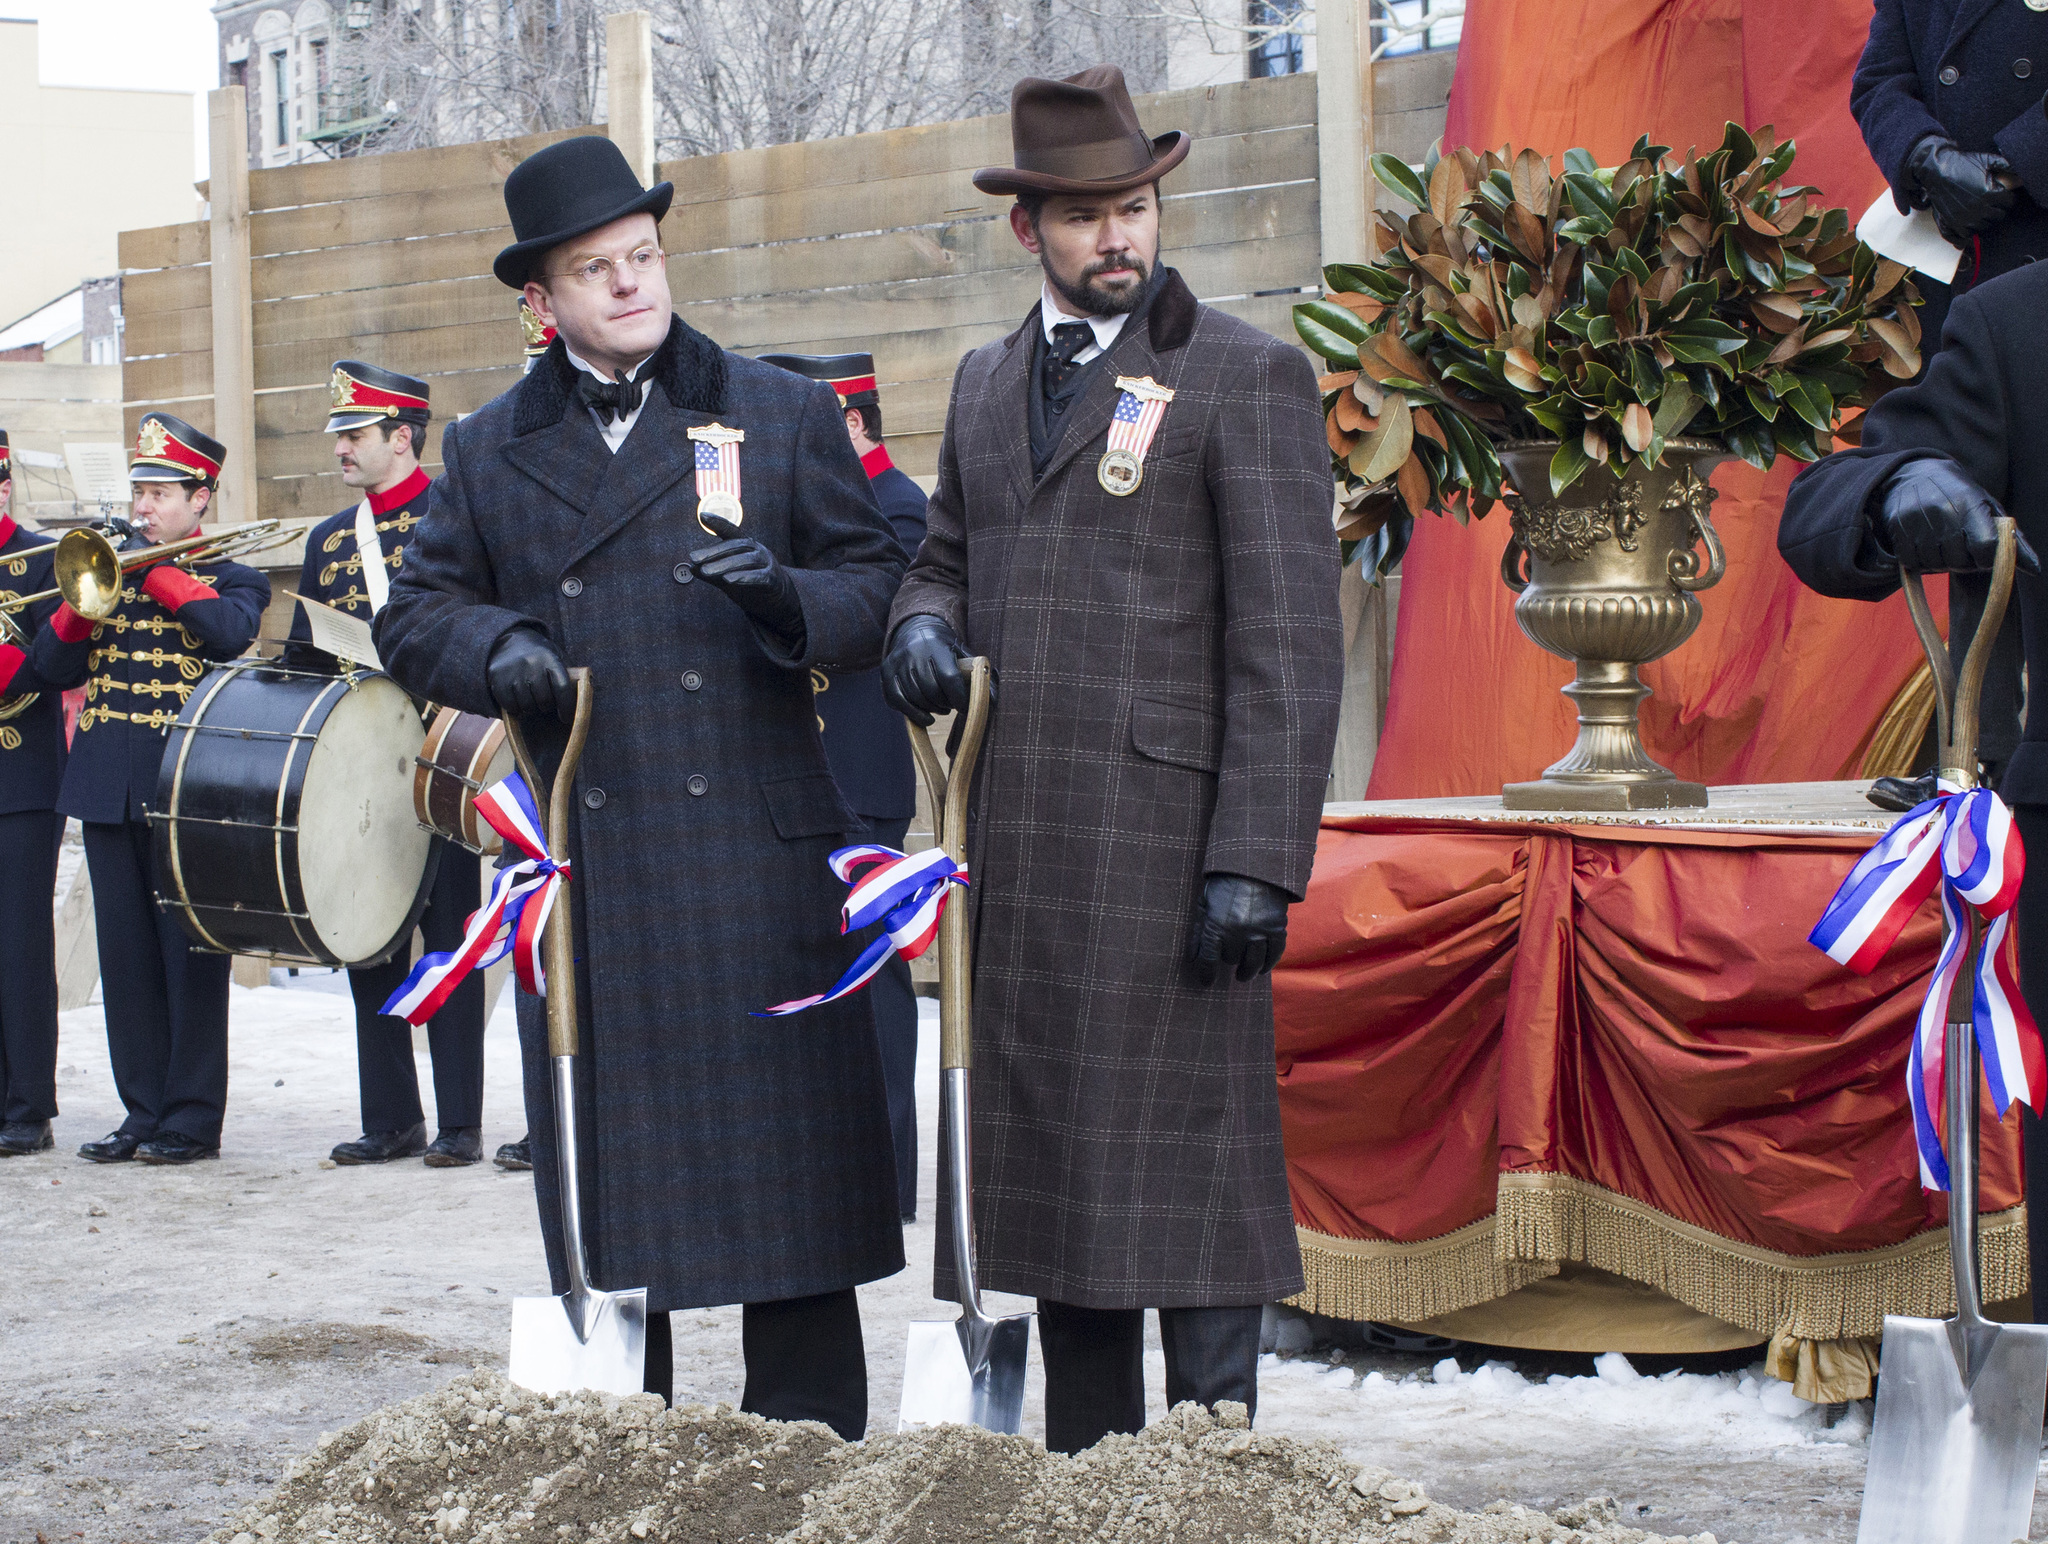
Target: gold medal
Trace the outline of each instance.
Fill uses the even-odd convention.
[[[1129,496],[1138,489],[1143,479],[1143,463],[1139,455],[1124,447],[1107,450],[1098,462],[1097,475],[1100,486],[1111,495],[1119,497]]]
[[[743,509],[740,499],[729,492],[715,491],[701,495],[697,515],[700,524],[710,535],[719,536],[707,523],[705,517],[709,515],[720,516],[736,527],[743,523]]]

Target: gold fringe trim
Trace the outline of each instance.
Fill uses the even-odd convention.
[[[1342,1238],[1297,1227],[1306,1283],[1304,1291],[1286,1300],[1305,1311],[1350,1320],[1414,1322],[1484,1303],[1559,1272],[1556,1262],[1500,1259],[1497,1247],[1495,1218],[1487,1217],[1439,1238],[1410,1243]]]
[[[1911,777],[1919,770],[1913,761],[1935,715],[1936,693],[1930,665],[1923,661],[1881,715],[1856,775],[1871,779],[1887,776]]]
[[[1946,1229],[1934,1229],[1880,1250],[1797,1257],[1746,1245],[1673,1218],[1641,1202],[1569,1176],[1507,1173],[1498,1182],[1495,1243],[1505,1261],[1577,1261],[1639,1281],[1701,1312],[1759,1333],[1825,1341],[1882,1335],[1885,1314],[1944,1318],[1956,1311]],[[2020,1296],[2028,1287],[2025,1210],[2023,1204],[1979,1222],[1984,1300],[1995,1303]]]

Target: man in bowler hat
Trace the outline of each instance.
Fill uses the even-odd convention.
[[[959,656],[988,655],[1000,681],[975,789],[969,852],[976,934],[973,1189],[982,1286],[1038,1297],[1048,1447],[1069,1453],[1144,1423],[1143,1311],[1158,1308],[1169,1402],[1255,1401],[1260,1307],[1303,1284],[1281,1148],[1269,977],[1311,867],[1343,675],[1331,485],[1315,374],[1299,349],[1197,301],[1160,255],[1159,180],[1189,153],[1188,135],[1145,133],[1117,68],[1102,65],[1061,81],[1026,79],[1013,92],[1014,166],[976,173],[982,192],[1013,197],[1012,232],[1042,264],[1043,292],[1018,330],[969,354],[955,377],[925,541],[893,605],[884,690],[918,722],[967,703]],[[950,1246],[940,1239],[938,1295],[951,1292]]]
[[[780,1419],[819,1419],[851,1439],[865,1430],[868,1389],[855,1288],[903,1266],[882,1067],[868,997],[861,993],[789,1018],[754,1018],[754,1010],[830,986],[853,958],[835,923],[844,893],[828,856],[864,829],[837,791],[814,725],[809,671],[873,665],[905,556],[874,500],[830,388],[726,351],[673,315],[658,230],[672,187],[642,188],[610,140],[579,136],[545,148],[513,170],[504,189],[515,237],[493,268],[558,335],[523,381],[442,434],[443,475],[374,630],[382,659],[407,690],[476,713],[518,715],[552,778],[575,699],[568,667],[590,669],[595,715],[574,784],[569,850],[582,1050],[576,1060],[585,1236],[597,1285],[648,1290],[647,1388],[668,1394],[674,1383],[668,1310],[741,1302],[746,1410]],[[567,1288],[558,1215],[554,1117],[542,1002],[521,995],[518,1009],[537,1198],[556,1290]]]

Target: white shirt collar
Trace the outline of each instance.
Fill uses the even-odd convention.
[[[616,454],[637,422],[646,405],[646,392],[642,392],[641,400],[624,419],[608,419],[599,415],[594,407],[586,409],[592,416],[608,449]],[[591,366],[568,349],[565,342],[564,347],[566,356],[573,365],[601,382],[610,383]],[[651,363],[651,355],[628,373],[627,380],[636,380]]]
[[[565,342],[564,350],[568,359],[574,366],[606,384],[612,384],[612,378],[604,375],[569,349]],[[653,356],[651,355],[627,373],[627,380],[637,379],[642,371],[650,364]]]
[[[1131,313],[1121,313],[1110,316],[1093,315],[1074,317],[1061,310],[1055,301],[1049,284],[1042,284],[1041,301],[1041,321],[1046,341],[1052,343],[1054,326],[1085,320],[1094,334],[1094,344],[1077,356],[1077,362],[1086,362],[1111,346],[1119,335]]]

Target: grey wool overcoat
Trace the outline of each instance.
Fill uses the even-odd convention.
[[[1147,310],[1127,324],[1078,404],[1044,476],[1034,482],[1026,416],[1035,309],[1020,330],[967,356],[955,378],[926,540],[892,609],[891,626],[919,612],[940,616],[998,671],[995,712],[977,773],[969,853],[974,916],[973,1194],[983,1285],[1089,1307],[1219,1306],[1270,1301],[1303,1285],[1281,1149],[1269,980],[1201,986],[1186,956],[1203,875],[1219,871],[1267,880],[1299,899],[1308,881],[1335,730],[1342,671],[1332,487],[1316,380],[1300,350],[1197,301],[1170,270]],[[1134,495],[1113,497],[1097,481],[1120,376],[1149,377],[1174,390]],[[938,1293],[951,1293],[950,1243],[940,1240]]]
[[[837,932],[844,889],[827,868],[828,854],[864,829],[836,792],[815,726],[808,670],[874,664],[905,556],[875,502],[829,387],[724,351],[677,319],[656,361],[644,409],[615,457],[580,401],[559,340],[522,382],[443,434],[444,472],[375,628],[381,658],[408,691],[473,712],[495,715],[485,671],[494,646],[511,627],[537,623],[568,663],[592,669],[594,728],[576,776],[571,850],[582,1043],[578,1066],[587,1238],[599,1287],[648,1287],[650,1309],[782,1299],[841,1289],[893,1273],[904,1263],[877,1037],[865,995],[778,1020],[749,1012],[830,987],[856,952]],[[686,566],[686,554],[711,543],[697,522],[691,425],[739,427],[744,527],[790,568],[802,601],[807,638],[793,654]],[[518,1004],[538,1200],[556,1292],[565,1290],[543,1004],[522,994]],[[551,719],[527,724],[550,779],[567,733]]]

